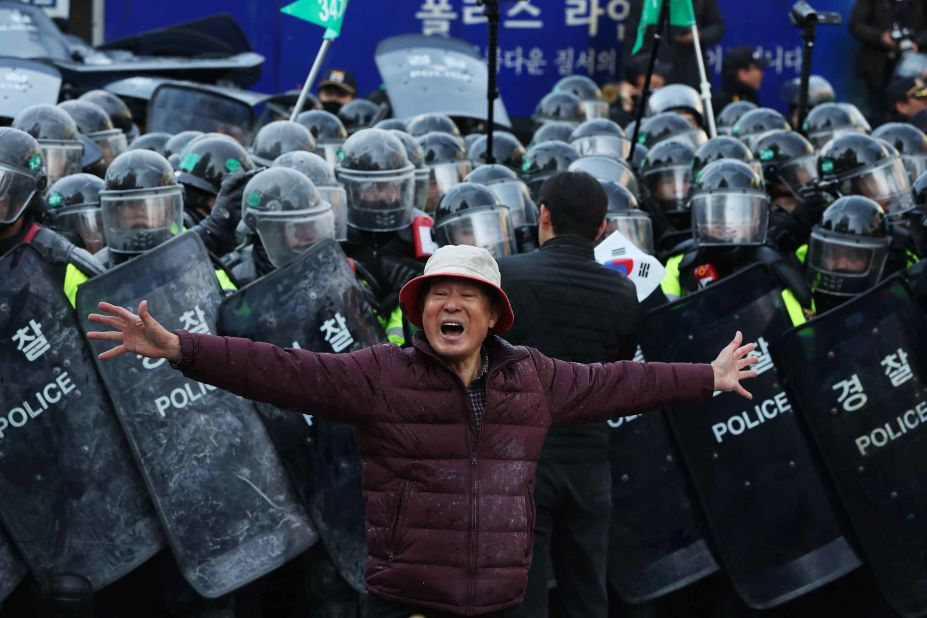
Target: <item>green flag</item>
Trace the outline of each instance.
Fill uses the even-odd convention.
[[[281,12],[326,28],[324,38],[329,39],[337,38],[340,33],[348,0],[297,0],[281,8]]]
[[[631,55],[638,53],[642,47],[645,32],[648,27],[657,25],[662,2],[667,0],[644,0],[636,41]],[[696,23],[691,0],[668,0],[669,20],[670,26],[690,27]]]

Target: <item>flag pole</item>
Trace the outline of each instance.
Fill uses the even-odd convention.
[[[654,71],[663,31],[666,27],[669,15],[668,4],[669,0],[661,0],[659,15],[654,34],[653,43],[644,85],[642,94],[638,104],[633,135],[632,133],[631,149],[628,155],[628,161],[632,161],[637,144],[644,112],[647,101],[651,93],[650,89],[652,76]]]
[[[332,38],[325,38],[318,52],[314,62],[307,76],[297,101],[290,116],[290,121],[296,121],[297,116],[300,114],[311,89],[311,87],[317,76],[320,70],[321,66],[334,39]]]
[[[706,118],[704,119],[709,132],[709,137],[713,138],[717,136],[717,132],[712,101],[711,90],[711,85],[708,79],[701,50],[700,41],[697,24],[693,22],[691,29],[693,49],[696,57],[700,80],[700,91]]]

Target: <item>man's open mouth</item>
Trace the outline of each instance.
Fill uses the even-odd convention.
[[[464,331],[464,327],[462,323],[458,321],[448,320],[441,323],[440,329],[442,334],[446,336],[455,336],[462,335]]]

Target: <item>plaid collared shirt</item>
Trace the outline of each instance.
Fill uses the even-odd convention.
[[[477,436],[481,435],[481,431],[482,417],[484,413],[486,404],[486,377],[489,367],[489,359],[485,349],[481,349],[482,365],[482,369],[480,374],[476,379],[472,381],[467,390],[477,429]]]

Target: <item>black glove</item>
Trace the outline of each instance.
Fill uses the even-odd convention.
[[[239,170],[230,174],[223,179],[213,208],[208,217],[194,227],[194,231],[200,236],[209,252],[219,257],[223,256],[234,250],[237,244],[235,234],[241,219],[243,194],[246,185],[260,170],[247,171]]]
[[[791,214],[779,208],[773,208],[770,212],[768,238],[771,243],[784,253],[792,253],[802,245],[807,243],[812,227],[820,222],[823,212],[833,201],[833,196],[826,192],[818,191],[799,194],[800,200]]]
[[[424,269],[424,264],[415,259],[389,256],[382,256],[380,264],[381,277],[379,281],[382,291],[380,302],[381,307],[390,308],[395,307],[398,303],[399,292],[404,284],[423,273]]]

